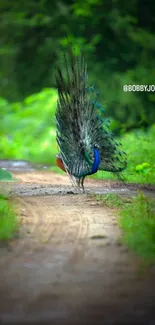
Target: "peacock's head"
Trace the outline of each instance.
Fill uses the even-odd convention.
[[[95,148],[99,149],[99,145],[95,143],[94,145],[94,149]]]

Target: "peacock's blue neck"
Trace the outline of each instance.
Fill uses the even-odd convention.
[[[94,145],[94,160],[93,164],[88,155],[88,153],[84,152],[84,156],[86,160],[90,167],[91,165],[92,167],[91,171],[88,172],[87,169],[85,173],[84,172],[80,174],[81,173],[75,174],[72,175],[78,178],[84,177],[90,175],[91,175],[97,172],[100,164],[100,156],[99,151]]]
[[[92,167],[92,174],[96,173],[99,167],[100,161],[100,156],[99,151],[95,146],[94,148],[94,161]]]

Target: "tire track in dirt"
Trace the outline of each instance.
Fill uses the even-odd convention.
[[[155,308],[154,271],[150,269],[143,273],[139,271],[139,259],[118,242],[121,234],[117,224],[117,220],[113,210],[103,206],[88,195],[54,195],[49,196],[22,196],[11,199],[16,203],[21,222],[20,236],[10,243],[10,250],[4,247],[0,249],[0,324],[81,324],[121,325],[134,324],[153,324],[155,317]]]
[[[11,291],[14,298],[14,307],[16,304],[16,309],[19,302],[18,297],[25,296],[31,292],[31,301],[37,295],[51,283],[53,284],[61,279],[61,283],[68,283],[70,276],[74,278],[74,274],[70,274],[69,268],[72,272],[72,268],[80,260],[81,264],[86,250],[88,236],[88,218],[85,205],[88,205],[86,196],[84,200],[83,205],[81,205],[82,196],[73,196],[72,197],[62,196],[61,198],[57,196],[51,197],[39,197],[17,198],[16,201],[21,212],[21,221],[22,225],[20,238],[12,242],[11,246],[12,252],[1,251],[1,255],[3,255],[3,259],[0,259],[0,264],[1,270],[5,270],[4,275],[1,274],[1,282],[0,287],[4,297],[3,301],[5,310],[7,306],[12,309],[12,299],[10,307],[7,302],[8,298],[6,294],[6,286]],[[27,307],[20,305],[21,310]],[[4,311],[1,304],[0,311]],[[26,282],[30,285],[25,286]],[[15,298],[18,298],[15,304]]]

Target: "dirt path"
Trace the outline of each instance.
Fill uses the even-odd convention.
[[[8,190],[15,197],[11,198],[16,204],[21,220],[21,226],[20,237],[13,241],[9,248],[0,247],[0,324],[51,324],[72,325],[76,324],[113,325],[144,324],[155,325],[155,272],[153,268],[144,273],[140,271],[138,258],[124,247],[119,244],[120,233],[114,211],[93,200],[89,194],[81,195],[75,195],[69,184],[68,178],[46,172],[14,172],[19,181],[13,185],[9,185]],[[97,192],[103,191],[103,182],[87,181],[88,193],[93,189]],[[106,181],[104,188],[110,190],[112,185]],[[112,188],[119,188],[115,183]],[[123,194],[125,190],[120,189]]]

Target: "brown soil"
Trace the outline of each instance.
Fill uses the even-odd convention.
[[[105,191],[110,192],[117,188],[120,192],[129,194],[129,189],[123,189],[118,183],[90,181],[87,182],[87,194],[75,194],[67,177],[53,174],[49,172],[14,172],[14,176],[19,180],[15,183],[9,183],[8,190],[13,196],[11,200],[15,202],[21,223],[21,227],[19,237],[12,241],[8,247],[0,247],[0,324],[65,324],[70,325],[78,324],[111,325],[146,324],[151,325],[155,324],[155,271],[153,267],[143,272],[140,267],[140,260],[124,246],[119,243],[121,234],[118,226],[115,211],[106,207],[95,201],[89,193],[103,191],[103,183]]]

